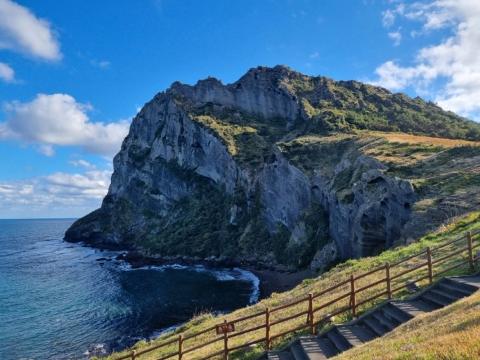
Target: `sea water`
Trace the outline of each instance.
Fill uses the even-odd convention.
[[[77,244],[66,243],[62,240],[65,231],[74,220],[68,219],[36,220],[0,220],[0,359],[82,359],[124,348],[141,339],[154,337],[163,331],[186,321],[194,315],[207,311],[214,312],[228,312],[256,301],[258,297],[258,279],[249,272],[239,269],[207,269],[201,266],[188,267],[177,265],[133,269],[127,264],[115,259],[118,253],[109,251],[102,251]]]

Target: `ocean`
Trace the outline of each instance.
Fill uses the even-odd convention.
[[[185,322],[194,315],[207,311],[214,312],[228,312],[258,300],[258,279],[251,273],[241,269],[208,269],[204,267],[166,266],[132,269],[128,264],[115,259],[119,252],[99,250],[77,244],[66,243],[62,240],[64,232],[74,220],[70,219],[43,219],[39,220],[0,220],[0,360],[33,359],[85,359],[95,354],[99,355],[124,348],[141,339],[154,337],[163,331]]]

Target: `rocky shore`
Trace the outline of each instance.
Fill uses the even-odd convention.
[[[179,265],[190,266],[201,265],[207,268],[240,268],[251,272],[260,280],[260,299],[270,296],[273,292],[281,292],[289,290],[293,288],[305,279],[315,276],[315,274],[312,270],[308,269],[297,271],[292,271],[286,268],[281,268],[277,266],[271,266],[257,262],[241,261],[237,261],[230,259],[220,259],[212,257],[203,259],[199,258],[181,257],[169,257],[149,256],[145,255],[138,251],[125,251],[115,258],[118,260],[124,261],[134,268],[149,266]]]

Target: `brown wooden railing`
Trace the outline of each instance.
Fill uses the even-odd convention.
[[[469,232],[464,236],[447,242],[433,248],[428,247],[424,250],[393,263],[386,263],[369,271],[357,275],[353,274],[347,279],[317,293],[307,295],[275,307],[266,309],[246,316],[230,320],[191,334],[181,334],[171,340],[140,350],[135,350],[123,356],[116,358],[116,360],[140,360],[142,355],[163,349],[163,354],[154,359],[159,360],[173,359],[186,360],[187,355],[196,360],[204,360],[213,358],[227,359],[232,352],[258,344],[264,344],[264,349],[271,349],[274,342],[300,331],[307,331],[315,335],[318,327],[332,321],[333,317],[343,315],[356,317],[359,312],[379,301],[390,299],[396,294],[415,284],[428,285],[437,277],[467,264],[472,273],[480,255],[475,255],[474,250],[480,247],[480,230],[473,233]],[[275,332],[279,324],[290,325],[287,329]],[[223,332],[217,330],[229,328],[231,332]],[[239,338],[247,333],[248,337]],[[200,350],[200,356],[196,356]]]

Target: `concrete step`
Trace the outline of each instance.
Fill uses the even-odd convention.
[[[290,347],[290,351],[294,359],[295,360],[309,360],[309,359],[301,346],[299,340],[298,342],[294,342]]]
[[[287,351],[283,351],[281,352],[269,352],[267,355],[267,359],[270,360],[294,360],[294,359],[291,353]]]
[[[369,329],[373,332],[378,336],[382,336],[390,330],[383,325],[375,318],[371,316],[366,316],[368,317],[363,318],[362,322],[361,322],[365,327]]]
[[[445,292],[449,293],[458,297],[459,298],[469,296],[473,293],[472,292],[463,288],[454,286],[453,285],[446,282],[442,281],[438,283],[438,288]]]
[[[353,347],[360,345],[373,339],[377,337],[375,333],[370,330],[360,326],[356,325],[344,325],[342,326],[337,326],[338,332],[346,339],[349,344]]]
[[[423,313],[432,311],[437,309],[439,305],[433,305],[419,299],[414,300],[400,301],[392,301],[391,304],[402,311],[413,317]]]
[[[439,307],[443,307],[448,305],[452,302],[441,297],[437,296],[429,291],[427,292],[426,292],[421,295],[421,299],[430,303],[438,305]]]
[[[285,351],[269,352],[263,355],[262,360],[325,360],[351,348],[358,346],[375,338],[383,335],[394,329],[401,324],[406,322],[417,315],[436,310],[452,303],[463,297],[468,296],[480,289],[480,274],[475,276],[457,277],[444,278],[435,285],[426,291],[405,301],[391,301],[379,307],[367,315],[348,325],[335,326],[318,337],[308,336],[301,337],[296,341]]]
[[[376,319],[384,326],[390,331],[397,327],[400,323],[397,321],[393,319],[388,318],[380,311],[374,311],[371,315]]]
[[[461,278],[447,277],[449,278],[444,278],[443,281],[448,284],[457,288],[460,288],[470,292],[470,294],[471,294],[479,289],[480,283],[476,281],[478,277],[469,277]]]
[[[338,330],[335,326],[325,334],[328,338],[340,352],[346,351],[347,350],[351,348],[352,346]]]
[[[339,351],[331,341],[327,338],[320,338],[319,336],[318,340],[321,348],[323,352],[327,358],[333,357],[339,353]]]
[[[329,356],[333,356],[337,353],[332,352],[331,349],[326,349],[325,344],[321,343],[319,338],[315,337],[303,337],[299,339],[299,344],[305,354],[307,359],[312,360],[324,360],[328,358],[327,354],[324,349],[328,350],[328,352],[333,354]],[[333,347],[333,344],[330,345]]]
[[[446,291],[442,289],[438,286],[437,286],[433,288],[428,291],[436,296],[437,296],[446,300],[447,301],[454,302],[458,300],[459,300],[460,297],[455,296],[453,293]]]
[[[389,318],[393,319],[400,323],[403,323],[409,320],[413,317],[410,313],[404,311],[400,308],[391,303],[387,304],[380,309],[382,309],[385,316]]]

